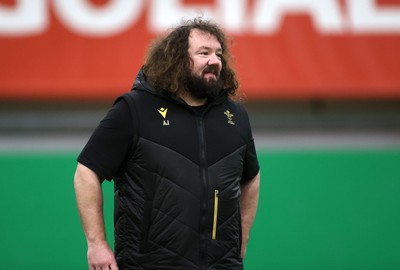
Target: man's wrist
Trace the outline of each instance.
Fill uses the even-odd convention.
[[[87,238],[87,242],[88,246],[95,246],[104,245],[104,244],[108,245],[108,243],[105,237],[94,237],[90,238]]]

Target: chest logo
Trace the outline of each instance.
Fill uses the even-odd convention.
[[[228,124],[235,125],[234,121],[233,123],[233,118],[234,114],[233,114],[228,110],[227,110],[223,113],[226,115]]]
[[[170,120],[166,119],[168,110],[168,108],[163,108],[162,106],[159,110],[158,108],[157,110],[163,118],[164,119],[163,122],[163,126],[167,126],[169,125],[169,121]]]

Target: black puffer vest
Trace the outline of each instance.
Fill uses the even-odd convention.
[[[145,79],[144,75],[140,73],[131,92],[121,97],[129,103],[134,123],[135,143],[130,155],[124,167],[115,179],[115,253],[120,269],[180,269],[184,270],[199,269],[225,269],[234,270],[243,268],[240,255],[241,245],[240,183],[255,175],[244,175],[247,156],[255,154],[248,118],[242,106],[228,99],[216,104],[209,105],[202,114],[197,114],[187,105],[166,93],[162,94],[155,92]]]

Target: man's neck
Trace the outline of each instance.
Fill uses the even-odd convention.
[[[207,99],[199,99],[194,97],[188,93],[187,92],[178,96],[183,100],[190,106],[201,106],[206,104],[207,103]]]

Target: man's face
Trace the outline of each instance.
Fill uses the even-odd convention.
[[[214,83],[218,81],[222,67],[221,56],[222,58],[222,50],[221,45],[217,38],[209,33],[197,29],[193,29],[190,34],[189,39],[189,48],[188,50],[189,56],[192,62],[191,68],[191,72],[195,77],[202,78],[205,82],[209,82]]]

